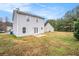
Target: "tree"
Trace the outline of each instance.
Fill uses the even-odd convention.
[[[76,37],[78,41],[79,39],[79,21],[74,22],[75,25],[74,29],[74,33],[75,39]]]

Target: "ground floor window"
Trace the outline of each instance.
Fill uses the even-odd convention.
[[[26,33],[26,28],[24,26],[22,29],[23,34],[24,33]]]
[[[34,27],[34,33],[38,33],[38,28],[36,27]]]

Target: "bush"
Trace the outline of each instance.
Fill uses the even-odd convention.
[[[75,38],[78,40],[79,40],[79,22],[75,22],[74,33]]]
[[[75,39],[76,37],[79,41],[79,31],[75,31],[74,33]]]

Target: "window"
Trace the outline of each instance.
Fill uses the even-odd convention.
[[[36,22],[38,22],[38,19],[36,19]]]
[[[38,28],[36,26],[34,29],[34,33],[38,33]]]
[[[28,18],[27,21],[28,22],[31,20]]]
[[[41,27],[41,31],[43,28],[44,27]]]
[[[26,28],[24,26],[22,29],[23,34],[24,33],[26,33]]]

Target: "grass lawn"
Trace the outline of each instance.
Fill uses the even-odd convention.
[[[77,41],[74,37],[72,32],[53,32],[51,33],[44,33],[46,36],[41,37],[37,38],[39,37],[30,36],[22,37],[18,37],[18,38],[13,35],[2,34],[1,32],[0,36],[0,55],[13,55],[11,56],[16,55],[40,55],[55,56],[64,56],[75,55],[79,55],[79,41]]]

